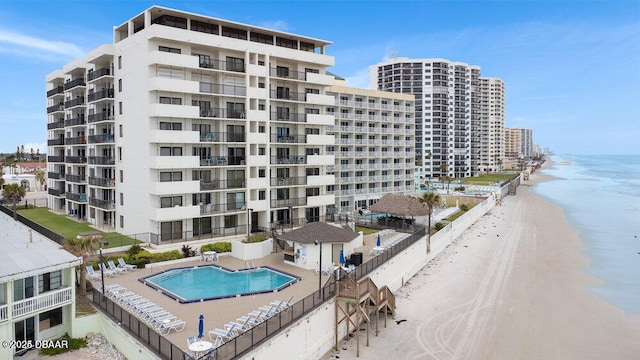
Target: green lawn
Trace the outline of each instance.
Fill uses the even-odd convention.
[[[355,228],[355,232],[359,232],[362,231],[364,236],[365,235],[366,235],[378,232],[379,231],[381,230],[377,229],[374,229],[360,226],[356,226]]]
[[[19,209],[18,213],[35,222],[61,235],[66,238],[71,238],[82,232],[97,231],[103,233],[104,239],[110,243],[107,247],[116,247],[130,245],[140,243],[137,240],[117,233],[105,233],[89,226],[86,222],[82,223],[71,220],[65,216],[56,214],[50,211],[46,208],[42,208]]]
[[[515,176],[515,173],[499,173],[495,174],[481,174],[477,176],[471,177],[467,177],[463,178],[463,182],[470,184],[481,185],[488,185],[496,182],[497,181],[501,182],[509,179]]]

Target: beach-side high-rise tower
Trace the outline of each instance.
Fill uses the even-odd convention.
[[[416,167],[421,179],[434,179],[444,177],[458,178],[476,175],[483,169],[483,163],[487,163],[486,157],[497,159],[488,163],[497,162],[502,150],[493,149],[499,153],[497,156],[484,147],[491,143],[490,134],[490,107],[483,109],[481,95],[483,83],[480,76],[480,67],[438,58],[417,59],[395,58],[370,66],[370,88],[379,90],[413,94],[416,102]],[[493,95],[488,91],[487,104],[495,100],[488,99]],[[494,129],[493,136],[501,136],[501,132]],[[504,105],[504,92],[500,92],[501,100]],[[501,139],[494,139],[493,144],[501,143]],[[491,80],[485,84],[491,89]],[[497,78],[493,83],[497,85]]]
[[[504,141],[505,110],[505,96],[506,94],[504,82],[498,78],[488,78],[480,77],[480,108],[481,112],[479,137],[480,139],[480,163],[478,167],[479,172],[484,173],[499,171],[501,170],[504,159],[505,146]]]
[[[249,227],[268,229],[275,224],[299,224],[323,219],[328,205],[335,205],[335,197],[325,190],[336,182],[325,171],[336,160],[325,148],[335,145],[334,136],[326,134],[326,125],[334,125],[334,115],[325,113],[326,106],[334,106],[334,97],[325,94],[325,87],[333,84],[334,79],[325,69],[335,63],[325,52],[328,41],[161,7],[153,6],[113,29],[114,41],[89,52],[85,58],[71,62],[47,77],[47,123],[49,152],[49,205],[52,210],[86,220],[98,227],[127,234],[143,234],[140,238],[155,242],[246,233]]]

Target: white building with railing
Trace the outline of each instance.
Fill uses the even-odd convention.
[[[0,213],[0,240],[2,247],[0,254],[0,339],[10,342],[14,339],[17,346],[3,346],[0,350],[0,359],[12,359],[15,354],[25,351],[29,344],[35,346],[37,340],[51,340],[70,332],[75,314],[75,267],[81,264],[82,260],[66,251],[58,244],[31,230],[4,213]]]

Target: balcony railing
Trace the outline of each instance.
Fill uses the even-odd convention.
[[[48,162],[64,162],[65,158],[64,156],[48,156],[47,159]]]
[[[86,144],[86,137],[84,136],[78,136],[80,137],[75,137],[65,138],[65,144],[67,145],[71,145]]]
[[[207,68],[211,69],[231,71],[238,72],[244,72],[245,70],[243,62],[234,61],[218,60],[207,60],[205,61],[200,61],[199,66],[201,68]]]
[[[78,175],[70,174],[66,174],[65,177],[65,181],[73,182],[78,183],[84,183],[86,180],[86,176],[84,175]]]
[[[200,132],[200,141],[203,142],[245,142],[245,133],[215,132]]]
[[[114,143],[114,134],[101,134],[97,135],[91,135],[88,137],[88,141],[90,144],[103,143]]]
[[[290,100],[294,101],[298,101],[302,102],[306,101],[306,93],[290,91],[283,89],[275,89],[271,90],[271,98],[278,99]]]
[[[271,134],[271,142],[280,143],[306,143],[306,135],[283,135]]]
[[[301,206],[306,205],[307,201],[307,197],[298,197],[300,198],[278,199],[272,199],[271,202],[271,207],[278,207],[297,206]]]
[[[299,122],[306,122],[307,120],[306,114],[292,113],[275,112],[271,112],[270,116],[270,120],[275,121]]]
[[[102,68],[88,73],[87,77],[87,81],[91,81],[103,76],[108,75],[110,75],[110,68],[106,67],[107,68]]]
[[[83,125],[86,123],[84,115],[79,115],[74,118],[64,120],[64,126],[66,127],[79,125]]]
[[[271,159],[271,164],[275,165],[280,164],[305,164],[305,158],[304,156],[294,155],[290,155],[286,156],[272,156]]]
[[[274,177],[270,179],[270,185],[273,186],[281,186],[302,185],[306,185],[307,181],[307,177],[305,176],[301,176],[299,177]]]
[[[245,119],[246,117],[246,112],[243,110],[231,110],[224,108],[200,108],[200,117],[222,118]]]
[[[298,71],[294,71],[287,68],[271,68],[270,71],[270,76],[274,77],[290,79],[299,80],[306,80],[306,73],[304,72]]]
[[[65,104],[61,103],[59,104],[58,104],[51,106],[47,108],[47,114],[58,111],[64,111],[64,105]]]
[[[213,214],[232,211],[241,211],[245,210],[244,205],[233,202],[229,203],[220,203],[200,204],[200,214],[203,215]]]
[[[47,178],[50,179],[59,179],[64,178],[64,173],[52,172],[48,172],[47,174]]]
[[[115,179],[109,178],[108,178],[89,177],[88,179],[89,185],[95,186],[106,187],[111,187],[115,186]]]
[[[115,208],[115,201],[113,200],[106,200],[90,197],[89,200],[89,204],[92,206],[98,207],[107,210],[114,210]]]
[[[49,97],[53,96],[54,95],[60,94],[64,92],[64,88],[63,86],[59,86],[47,91],[46,96]]]
[[[51,123],[48,123],[47,125],[47,129],[50,130],[55,129],[64,128],[64,121],[62,120]]]
[[[200,189],[203,190],[228,189],[237,188],[243,188],[247,186],[245,180],[220,180],[214,179],[208,182],[200,181]]]
[[[66,101],[65,102],[64,104],[65,108],[68,108],[84,104],[85,102],[85,98],[83,97],[77,97],[77,98]]]
[[[105,89],[97,92],[91,93],[88,94],[88,101],[90,102],[95,101],[106,98],[114,98],[114,90],[115,89],[111,88],[109,89]]]
[[[89,114],[88,117],[88,121],[89,123],[103,121],[113,121],[114,119],[113,115],[109,112],[99,112],[101,113]]]
[[[86,193],[77,194],[75,193],[65,193],[65,195],[66,199],[67,199],[78,202],[86,202],[87,200],[87,198]]]
[[[49,146],[64,145],[64,138],[59,138],[57,139],[51,139],[47,141],[47,145]]]
[[[205,82],[200,82],[200,87],[199,85],[200,92],[206,93],[217,94],[229,95],[236,96],[246,96],[246,86],[241,86],[222,84],[209,83]]]
[[[86,86],[85,79],[83,78],[77,78],[77,79],[70,81],[64,84],[64,90],[69,90],[77,86]]]
[[[89,156],[88,159],[88,163],[94,165],[114,165],[115,163],[115,159],[114,157],[102,156]]]
[[[44,293],[34,297],[14,302],[12,306],[12,318],[15,318],[34,313],[63,306],[72,303],[72,289],[69,287],[64,288]]]
[[[85,163],[87,162],[87,158],[83,156],[66,156],[64,159],[69,163]]]
[[[0,323],[8,320],[8,305],[0,305]]]

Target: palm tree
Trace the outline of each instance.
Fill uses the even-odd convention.
[[[40,186],[40,189],[42,189],[42,185],[44,185],[46,181],[45,177],[45,173],[42,171],[40,171],[36,173],[36,178],[37,184],[41,185]]]
[[[80,295],[82,296],[86,295],[86,275],[87,271],[85,266],[86,260],[89,256],[95,255],[97,245],[103,240],[102,235],[90,235],[92,236],[82,237],[78,236],[70,239],[65,239],[64,244],[64,248],[73,254],[82,257],[82,264],[80,267]]]
[[[431,216],[433,209],[433,207],[440,203],[441,200],[439,195],[431,192],[426,192],[428,193],[423,193],[421,198],[419,199],[422,204],[427,207],[429,211],[428,216],[428,226],[427,230],[428,234],[427,243],[427,254],[431,253],[430,252],[430,242],[431,220]]]
[[[12,200],[13,206],[14,216],[14,220],[17,220],[17,216],[16,207],[17,203],[26,195],[25,189],[15,182],[14,184],[10,184],[5,186],[2,192],[4,198],[8,200]]]

